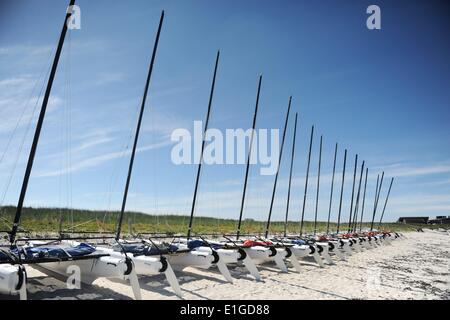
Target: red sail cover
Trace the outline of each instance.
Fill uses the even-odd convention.
[[[249,240],[245,240],[243,244],[244,247],[261,246],[269,246],[274,244],[270,241],[261,241]]]

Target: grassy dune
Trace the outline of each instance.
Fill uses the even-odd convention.
[[[119,212],[94,211],[77,209],[43,208],[24,208],[21,224],[21,230],[34,233],[50,233],[59,231],[61,220],[63,231],[87,232],[114,232]],[[189,216],[169,215],[151,215],[138,212],[126,212],[122,229],[124,234],[149,232],[174,233],[186,233],[189,220]],[[236,231],[237,221],[233,219],[223,219],[207,217],[195,217],[193,233],[231,233]],[[0,208],[0,231],[10,230],[16,207],[6,206]],[[242,233],[259,233],[265,231],[265,222],[248,219],[242,222]],[[415,230],[418,226],[393,223],[383,223],[383,229],[399,231]],[[274,221],[271,225],[271,233],[284,232],[284,222]],[[299,222],[289,221],[288,226],[288,232],[298,233],[300,227]],[[315,224],[310,221],[305,221],[303,229],[305,233],[312,232]],[[317,232],[326,232],[326,222],[317,222]],[[336,230],[336,223],[330,223],[330,230]],[[344,221],[340,230],[345,230],[348,224]],[[363,227],[368,227],[370,223],[363,223]]]

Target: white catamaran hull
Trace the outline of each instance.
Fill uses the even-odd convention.
[[[322,249],[322,252],[319,253],[324,260],[330,265],[334,265],[335,264],[331,257],[329,253],[329,246],[328,242],[317,242],[315,243],[318,248],[319,245]]]
[[[291,247],[290,248],[292,252],[298,259],[302,259],[308,256],[312,255],[317,264],[321,267],[325,266],[321,257],[319,253],[318,252],[318,248],[313,246],[307,245],[295,245]]]
[[[132,262],[127,264],[126,259],[107,256],[100,257],[91,259],[40,263],[36,266],[41,271],[48,274],[55,273],[63,277],[67,277],[73,274],[75,270],[80,272],[80,281],[85,284],[91,285],[97,278],[112,278],[129,281],[133,291],[136,300],[141,300],[142,298],[135,268]]]
[[[221,260],[219,256],[205,251],[194,250],[178,254],[168,255],[167,254],[167,258],[172,266],[174,270],[181,271],[188,267],[193,267],[203,269],[208,269],[211,267],[216,265],[221,273],[227,281],[232,283],[233,279],[224,261]]]
[[[245,247],[243,248],[248,256],[253,260],[255,264],[260,265],[258,264],[263,264],[269,262],[275,262],[278,268],[283,272],[288,272],[288,269],[283,259],[284,259],[286,255],[286,251],[283,249],[275,249],[275,251],[270,248],[262,246],[254,246],[250,247]]]
[[[19,295],[20,300],[27,300],[26,281],[26,273],[24,267],[18,265],[4,264],[0,264],[0,293],[4,294]]]
[[[135,267],[136,275],[148,276],[157,275],[161,273],[165,274],[167,280],[177,296],[182,297],[182,292],[178,281],[170,264],[166,258],[155,257],[147,256],[136,256],[136,257],[129,253],[127,253],[128,258],[132,260]],[[123,258],[123,253],[116,251],[111,248],[97,247],[96,249],[100,251],[108,254],[113,257],[118,258]]]
[[[333,240],[328,241],[334,245],[334,249],[329,253],[332,253],[338,257],[341,261],[345,261],[346,259],[345,254],[342,248],[340,248],[341,245],[339,241]]]
[[[241,261],[245,267],[256,280],[260,281],[261,277],[257,268],[255,264],[251,258],[244,251],[243,254],[237,249],[224,249],[220,248],[215,250],[218,254],[221,260],[226,264],[237,264]],[[212,254],[212,249],[209,247],[200,247],[196,250],[203,251],[207,252]]]
[[[65,261],[51,262],[44,262],[31,265],[42,272],[52,276],[52,273],[66,278],[70,276],[75,272],[79,272],[80,277],[79,282],[90,285],[98,278],[112,278],[127,281],[129,281],[133,291],[134,296],[136,300],[141,300],[142,298],[139,284],[134,263],[131,259],[127,259],[124,257],[103,256],[90,258],[86,256],[81,259],[73,259]],[[80,244],[75,241],[63,241],[63,245],[75,246]],[[45,244],[40,241],[33,241],[29,243],[30,246]],[[106,253],[99,250],[96,250],[93,255],[105,254]]]

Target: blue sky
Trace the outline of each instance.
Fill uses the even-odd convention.
[[[194,185],[196,166],[174,166],[170,160],[171,147],[170,134],[176,128],[193,128],[193,120],[204,120],[216,51],[222,50],[211,122],[213,128],[250,128],[258,75],[264,74],[258,120],[258,128],[282,128],[289,95],[293,95],[293,112],[300,112],[290,218],[295,221],[300,217],[310,126],[316,126],[306,218],[313,219],[319,134],[324,134],[324,142],[319,219],[326,220],[334,143],[339,142],[338,175],[341,171],[343,148],[350,150],[347,171],[351,174],[355,152],[370,167],[366,213],[372,209],[376,175],[384,169],[387,178],[396,176],[385,220],[396,220],[399,216],[450,215],[450,90],[450,46],[448,40],[448,3],[436,1],[256,1],[87,1],[79,0],[82,20],[81,30],[69,31],[61,58],[26,200],[26,205],[119,210],[128,161],[126,148],[135,124],[160,12],[165,9],[166,14],[148,100],[130,191],[128,209],[161,214],[188,214]],[[16,204],[37,114],[33,110],[53,55],[67,4],[63,1],[1,1],[0,7],[0,204]],[[201,181],[197,215],[237,218],[244,173],[244,165],[206,166]],[[274,176],[259,176],[256,165],[251,171],[245,217],[266,219]],[[288,171],[288,157],[283,157],[273,220],[280,220],[284,216]],[[381,7],[382,30],[366,29],[366,7],[376,3]],[[348,173],[345,188],[343,218],[348,218],[351,177]],[[292,112],[286,143],[285,156],[290,154],[293,120]],[[335,197],[332,216],[336,218],[338,201]],[[383,201],[389,182],[385,180],[382,196]],[[341,185],[337,177],[335,195]]]

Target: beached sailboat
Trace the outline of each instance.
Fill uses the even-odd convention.
[[[25,267],[18,261],[16,256],[13,255],[7,250],[0,249],[0,293],[2,294],[19,295],[21,300],[27,300],[27,291],[26,287],[27,283],[27,277]]]
[[[273,262],[282,272],[287,272],[288,269],[283,259],[290,257],[290,252],[286,251],[284,246],[280,247],[273,242],[267,239],[252,235],[246,235],[246,239],[241,239],[241,230],[244,207],[245,207],[246,194],[250,167],[250,161],[252,154],[254,134],[256,127],[256,123],[258,111],[262,79],[262,75],[260,75],[259,80],[254,113],[253,115],[252,128],[249,145],[249,150],[247,155],[245,176],[244,179],[243,191],[241,199],[240,210],[236,234],[234,240],[257,265],[269,262]],[[289,100],[287,117],[284,130],[286,130],[287,122],[292,99],[290,98]]]
[[[15,258],[7,258],[2,264],[1,271],[8,277],[0,279],[2,291],[18,292],[22,298],[26,296],[24,292],[26,288],[26,274],[22,265],[30,265],[38,268],[49,275],[56,274],[67,277],[67,271],[70,266],[75,266],[80,269],[81,283],[91,284],[96,278],[114,278],[129,281],[136,299],[141,299],[140,289],[133,262],[126,257],[112,257],[96,250],[93,246],[83,243],[64,243],[56,238],[52,242],[42,241],[26,241],[25,245],[19,247],[17,242],[23,242],[23,239],[16,239],[22,213],[23,206],[37,148],[54,79],[67,30],[67,22],[72,13],[67,10],[57,48],[50,73],[37,124],[28,160],[11,232],[9,234],[10,247],[2,250],[8,255]],[[75,0],[70,0],[69,9],[75,4]],[[17,278],[13,274],[17,270]]]
[[[194,248],[198,251],[217,255],[222,261],[219,261],[218,268],[227,279],[231,282],[232,280],[231,275],[222,263],[235,265],[242,263],[244,266],[256,280],[260,280],[260,274],[251,257],[236,242],[222,239],[223,240],[206,240],[203,236],[198,235],[193,239],[192,234],[193,221],[197,200],[197,196],[202,166],[205,143],[205,138],[209,123],[214,89],[214,85],[219,57],[219,53],[218,52],[213,83],[211,90],[204,130],[203,131],[203,136],[200,156],[200,160],[198,165],[195,186],[192,203],[189,223],[187,237],[179,240],[189,247]],[[258,101],[260,90],[262,77],[260,76],[259,81],[257,99]]]

